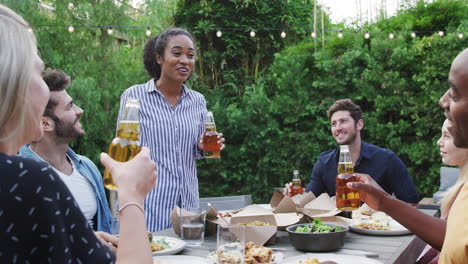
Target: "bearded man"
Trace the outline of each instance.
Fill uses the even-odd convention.
[[[41,161],[47,162],[56,172],[69,189],[88,222],[93,229],[97,231],[111,232],[111,225],[112,217],[103,186],[102,177],[96,165],[89,159],[83,156],[76,154],[69,146],[70,142],[85,135],[85,132],[80,122],[83,111],[79,106],[75,105],[72,99],[65,90],[70,84],[70,77],[66,75],[63,71],[54,69],[49,69],[44,72],[42,76],[50,91],[50,97],[42,119],[42,123],[44,131],[44,135],[39,141],[23,146],[20,150],[19,155]]]
[[[417,206],[419,198],[414,182],[409,175],[406,167],[396,154],[391,151],[365,142],[361,140],[361,131],[364,126],[361,108],[350,99],[342,99],[335,102],[327,111],[327,115],[331,122],[331,129],[332,135],[338,145],[348,145],[355,173],[363,173],[371,175],[374,179],[387,193],[395,195],[398,199]],[[337,174],[340,147],[336,148],[322,153],[315,164],[306,191],[312,191],[316,197],[326,191],[330,196],[335,196],[335,181]]]

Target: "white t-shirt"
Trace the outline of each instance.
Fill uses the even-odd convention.
[[[62,180],[68,188],[72,194],[78,205],[91,227],[93,228],[93,219],[97,211],[97,205],[96,196],[92,187],[88,180],[81,174],[77,170],[74,163],[67,155],[68,160],[72,163],[73,170],[72,174],[68,175],[65,174],[52,167]]]

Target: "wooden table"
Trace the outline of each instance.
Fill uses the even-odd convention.
[[[359,250],[377,253],[378,257],[372,258],[386,264],[400,264],[415,263],[426,244],[420,239],[414,235],[392,236],[372,236],[359,234],[349,231],[345,240],[344,249],[350,249]],[[179,254],[193,256],[206,257],[208,253],[216,249],[216,235],[205,236],[205,241],[202,247],[195,248],[187,247]],[[278,231],[277,234],[276,244],[270,246],[272,247],[283,248],[286,250],[284,253],[285,258],[300,255],[305,253],[293,248],[289,241],[288,233],[284,231]],[[157,236],[166,236],[175,237],[177,236],[172,229],[167,229],[153,233]],[[435,216],[436,210],[421,209],[424,213]]]

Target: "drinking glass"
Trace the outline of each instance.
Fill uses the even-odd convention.
[[[241,225],[218,225],[217,234],[217,264],[240,264],[244,263],[245,251],[245,226]]]
[[[187,243],[187,246],[194,247],[198,247],[202,245],[204,241],[205,225],[206,211],[201,208],[190,208],[188,209],[184,208],[180,208],[180,215],[181,235],[182,239]]]

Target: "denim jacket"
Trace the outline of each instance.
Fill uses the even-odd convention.
[[[93,228],[97,231],[111,232],[111,225],[112,217],[106,197],[102,178],[101,173],[93,162],[87,158],[81,155],[76,154],[71,148],[68,148],[67,155],[71,158],[77,169],[90,183],[96,195],[97,206],[96,219],[96,226]],[[23,157],[45,162],[42,158],[32,151],[29,147],[29,145],[25,145],[19,150],[19,155]]]

